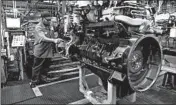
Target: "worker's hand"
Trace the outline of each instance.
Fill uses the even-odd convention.
[[[57,44],[65,41],[59,38],[58,39],[54,39],[54,43]]]

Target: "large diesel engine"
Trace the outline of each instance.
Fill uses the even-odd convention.
[[[94,73],[100,77],[103,83],[103,85],[107,90],[107,80],[117,85],[117,97],[122,97],[130,94],[135,91],[140,91],[140,92],[148,90],[155,82],[160,71],[161,65],[162,53],[160,45],[157,38],[152,34],[143,34],[138,30],[136,33],[136,29],[140,29],[140,26],[144,23],[141,20],[145,22],[145,19],[138,19],[130,17],[123,15],[111,15],[111,19],[107,19],[106,21],[102,21],[98,20],[93,22],[90,22],[88,17],[88,13],[82,16],[84,21],[80,22],[76,25],[83,27],[79,29],[72,28],[69,34],[67,32],[67,36],[72,37],[70,38],[78,40],[71,41],[66,45],[66,49],[69,50],[70,57],[74,57],[81,62],[85,67],[90,69]],[[96,19],[101,19],[99,18],[93,18]],[[95,16],[94,14],[90,16]],[[135,31],[131,30],[135,29]],[[97,15],[100,16],[102,15]]]

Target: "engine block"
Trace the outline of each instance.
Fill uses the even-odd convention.
[[[155,82],[160,70],[161,64],[161,57],[162,53],[160,44],[159,43],[157,38],[153,35],[143,35],[139,36],[134,34],[132,35],[126,33],[124,28],[121,27],[124,27],[115,22],[101,22],[97,23],[92,23],[86,26],[85,35],[81,44],[77,45],[75,45],[77,49],[74,49],[70,50],[70,54],[73,51],[77,50],[76,58],[88,67],[104,81],[104,87],[106,87],[106,81],[108,80],[113,82],[116,84],[118,84],[119,88],[126,87],[125,91],[121,88],[118,96],[120,97],[124,96],[120,93],[126,93],[124,92],[130,93],[129,91],[135,90],[136,91],[144,91],[150,88],[154,83]],[[118,74],[118,76],[116,75],[114,74]],[[73,52],[72,55],[74,55]]]
[[[86,35],[82,44],[79,48],[80,52],[80,56],[84,58],[84,60],[89,62],[90,63],[89,61],[91,61],[91,64],[96,64],[98,66],[102,65],[103,66],[106,68],[116,69],[118,70],[120,62],[122,62],[127,58],[127,54],[129,51],[129,45],[130,41],[129,39],[123,40],[118,37],[114,37],[114,36],[118,36],[116,32],[112,33],[113,35],[109,36],[107,35],[109,31],[106,30],[105,32],[105,36],[100,35],[100,36],[95,33],[87,33],[87,37]],[[126,40],[126,45],[125,45],[124,41],[125,42]],[[112,30],[110,31],[112,32]]]
[[[140,19],[136,19],[126,16],[115,15],[111,15],[112,18],[106,19],[106,21],[102,21],[90,22],[88,18],[84,20],[84,15],[86,18],[86,13],[80,17],[82,17],[84,21],[77,22],[77,26],[81,26],[80,32],[78,28],[74,28],[73,24],[71,30],[73,31],[68,32],[67,37],[70,37],[71,40],[66,45],[66,51],[71,57],[76,59],[80,61],[84,67],[88,68],[94,73],[100,77],[103,83],[104,88],[107,89],[107,81],[109,81],[116,85],[117,85],[117,97],[123,97],[130,94],[135,91],[141,91],[139,92],[145,91],[152,87],[155,82],[160,71],[162,58],[162,54],[161,47],[156,36],[151,34],[137,33],[132,30],[133,27],[139,29],[143,22],[146,22],[146,20]]]

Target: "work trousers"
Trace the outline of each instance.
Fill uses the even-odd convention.
[[[32,82],[36,82],[35,83],[42,81],[45,81],[47,77],[47,72],[48,72],[51,59],[49,58],[38,58],[34,56],[34,62],[32,70]]]

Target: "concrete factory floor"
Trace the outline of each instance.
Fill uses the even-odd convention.
[[[43,96],[37,97],[35,95],[32,90],[29,86],[29,84],[20,85],[11,87],[7,87],[3,89],[2,90],[2,96],[3,96],[1,100],[2,102],[2,104],[68,104],[79,100],[83,100],[84,98],[83,94],[79,92],[79,88],[78,79],[74,79],[76,80],[73,80],[61,83],[57,83],[52,85],[47,85],[39,88]],[[137,93],[137,98],[136,102],[132,103],[130,102],[126,99],[122,99],[117,102],[117,104],[176,104],[176,100],[175,99],[176,95],[176,91],[170,91],[163,89],[155,90],[151,89],[143,93]],[[98,78],[94,75],[90,76],[89,76],[87,80],[89,84],[90,87],[93,87],[97,85],[97,82]]]
[[[32,90],[29,85],[29,81],[28,81],[15,85],[8,86],[1,89],[2,94],[1,103],[4,104],[68,104],[79,100],[83,100],[84,98],[83,94],[79,92],[79,83],[78,78],[76,79],[72,79],[68,81],[55,83],[51,85],[52,84],[47,84],[39,87],[39,89],[43,95],[38,97],[36,96]],[[141,93],[137,93],[137,98],[136,102],[132,103],[130,102],[126,99],[125,98],[118,101],[117,104],[176,104],[176,89],[169,90],[164,88],[159,88],[157,89],[151,89],[145,92]],[[98,85],[98,80],[97,76],[93,75],[91,75],[87,77],[87,81],[88,81],[90,87],[94,87]],[[176,67],[176,57],[172,56],[165,56],[166,59],[170,62],[171,62],[171,66]]]

